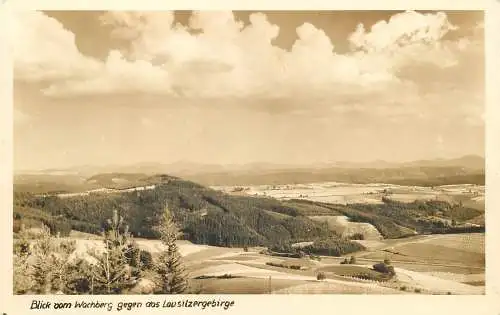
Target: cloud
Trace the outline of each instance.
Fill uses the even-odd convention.
[[[420,85],[427,80],[433,81],[436,74],[458,66],[461,54],[475,47],[475,42],[465,37],[451,42],[444,37],[458,28],[448,21],[444,13],[419,13],[411,11],[396,14],[387,21],[380,21],[369,28],[360,24],[348,37],[353,49],[345,54],[336,52],[335,45],[323,30],[307,22],[296,29],[297,39],[289,51],[273,44],[280,32],[279,26],[270,23],[265,14],[253,13],[246,26],[230,12],[201,11],[193,13],[187,26],[175,24],[173,12],[107,12],[100,20],[113,28],[112,35],[129,43],[126,49],[110,52],[106,60],[98,62],[81,54],[75,45],[73,34],[56,21],[38,12],[18,16],[18,25],[25,38],[16,44],[16,77],[31,80],[51,80],[45,94],[52,96],[141,92],[188,98],[230,98],[234,97],[285,98],[303,102],[313,99],[326,105],[345,104],[351,99],[363,100],[364,104],[384,102],[398,106],[411,106],[419,102]],[[424,73],[417,73],[413,70],[423,66],[431,68]],[[32,54],[39,49],[42,54]]]
[[[392,67],[398,68],[415,63],[431,63],[435,66],[444,68],[456,65],[457,47],[455,42],[443,41],[443,39],[448,33],[458,29],[458,27],[450,23],[447,18],[446,14],[441,12],[424,14],[413,11],[409,11],[394,15],[387,21],[380,21],[373,25],[368,33],[363,24],[358,25],[357,30],[350,35],[349,40],[353,49],[363,51],[368,54],[381,55],[385,58],[390,58]],[[460,48],[465,46],[462,40]]]
[[[160,54],[166,43],[162,43],[162,39],[172,34],[171,28],[174,21],[174,13],[169,11],[161,12],[133,12],[111,11],[102,15],[100,19],[103,25],[109,25],[113,27],[112,36],[128,41],[132,43],[131,49],[133,59],[151,60],[155,56]]]
[[[29,81],[60,80],[71,78],[79,78],[91,76],[101,66],[97,61],[83,55],[79,51],[75,44],[75,38],[74,34],[67,30],[56,20],[36,11],[15,11],[12,26],[13,36],[12,47],[13,51],[15,78],[20,80]]]
[[[52,85],[44,91],[46,95],[63,95],[67,93],[71,95],[78,94],[107,94],[125,92],[147,92],[170,93],[168,89],[170,85],[170,81],[168,73],[154,66],[150,63],[141,60],[133,61],[127,61],[119,51],[111,51],[103,65],[94,71],[93,75],[85,79],[69,79],[57,85]]]
[[[367,51],[393,51],[405,47],[422,44],[432,44],[440,40],[450,31],[457,29],[457,27],[451,24],[448,20],[446,14],[441,12],[424,14],[413,11],[407,11],[407,12],[395,14],[387,21],[382,20],[373,25],[370,32],[366,32],[363,24],[359,24],[355,32],[351,34],[350,39],[351,44],[356,48],[361,48]]]

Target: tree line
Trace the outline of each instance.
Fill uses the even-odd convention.
[[[341,205],[318,202],[313,202],[315,205],[327,208],[347,217],[354,222],[364,222],[372,224],[386,238],[400,238],[414,235],[416,233],[424,234],[429,233],[437,233],[441,234],[454,233],[484,232],[484,226],[472,227],[459,225],[484,213],[482,211],[464,206],[460,203],[453,204],[445,201],[436,200],[405,202],[394,201],[388,197],[384,197],[381,204],[357,204]]]

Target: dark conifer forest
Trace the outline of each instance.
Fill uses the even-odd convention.
[[[484,227],[458,227],[445,224],[442,219],[447,218],[459,221],[465,221],[480,215],[481,211],[441,201],[417,201],[410,203],[397,202],[384,197],[384,204],[363,204],[341,205],[299,200],[280,201],[273,198],[229,195],[180,178],[163,175],[148,177],[144,182],[156,185],[154,189],[138,191],[126,191],[118,193],[94,193],[87,195],[61,198],[53,194],[36,195],[31,193],[21,192],[14,192],[14,229],[22,223],[27,225],[41,223],[48,226],[53,234],[68,235],[72,229],[83,232],[97,234],[106,228],[106,220],[116,209],[128,224],[129,231],[136,237],[147,238],[159,238],[154,228],[166,202],[172,212],[173,218],[180,228],[184,238],[198,244],[204,244],[227,247],[250,246],[280,246],[294,242],[311,241],[322,244],[320,252],[330,252],[339,255],[359,250],[363,247],[357,243],[344,239],[330,230],[325,222],[316,222],[307,217],[311,215],[344,215],[356,222],[365,222],[373,224],[385,238],[398,238],[413,235],[417,233],[440,233],[479,232],[484,231]],[[330,251],[324,248],[325,243],[336,250]]]

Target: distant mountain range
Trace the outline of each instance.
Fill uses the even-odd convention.
[[[337,163],[337,167],[354,168],[371,168],[382,169],[387,168],[410,167],[459,167],[469,169],[475,169],[479,170],[485,168],[485,160],[483,157],[475,155],[467,155],[458,158],[448,159],[419,160],[408,162],[396,163],[379,160],[371,162],[361,163],[357,163],[341,162]]]
[[[150,162],[146,162],[127,165],[105,165],[101,166],[87,165],[59,169],[27,170],[15,171],[15,174],[59,175],[79,175],[87,177],[97,174],[114,172],[121,173],[135,173],[152,174],[165,173],[180,176],[203,174],[224,173],[230,172],[239,173],[255,173],[273,171],[312,170],[316,171],[324,169],[338,168],[343,169],[380,169],[413,168],[423,167],[430,168],[438,168],[447,167],[462,168],[472,170],[485,170],[485,158],[475,155],[468,155],[458,158],[448,159],[419,160],[408,162],[390,162],[379,160],[368,162],[352,162],[342,161],[329,163],[309,164],[277,164],[260,162],[245,164],[235,164],[227,165],[198,163],[187,161],[179,161],[172,163]]]
[[[378,161],[360,163],[346,162],[327,163],[312,165],[280,165],[268,163],[256,163],[241,165],[226,165],[204,164],[182,161],[169,164],[152,162],[121,166],[114,165],[102,166],[83,166],[66,169],[49,169],[38,171],[32,171],[16,172],[14,179],[15,184],[26,184],[56,182],[60,183],[64,182],[68,185],[75,185],[97,174],[123,174],[137,174],[141,175],[164,174],[180,177],[205,185],[213,186],[226,185],[292,184],[333,181],[355,183],[383,183],[407,185],[428,186],[455,184],[475,184],[484,185],[485,177],[485,159],[479,156],[469,155],[453,159],[421,160],[409,162],[397,163]]]

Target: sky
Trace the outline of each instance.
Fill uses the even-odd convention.
[[[374,160],[399,161],[456,157],[472,154],[484,156],[484,34],[483,13],[478,11],[319,11],[226,12],[210,11],[144,12],[58,11],[52,12],[18,11],[13,21],[14,91],[14,169],[64,168],[79,165],[122,165],[146,162],[173,163],[179,161],[213,164],[243,164],[259,162],[282,164],[310,164],[343,161],[361,162]]]

